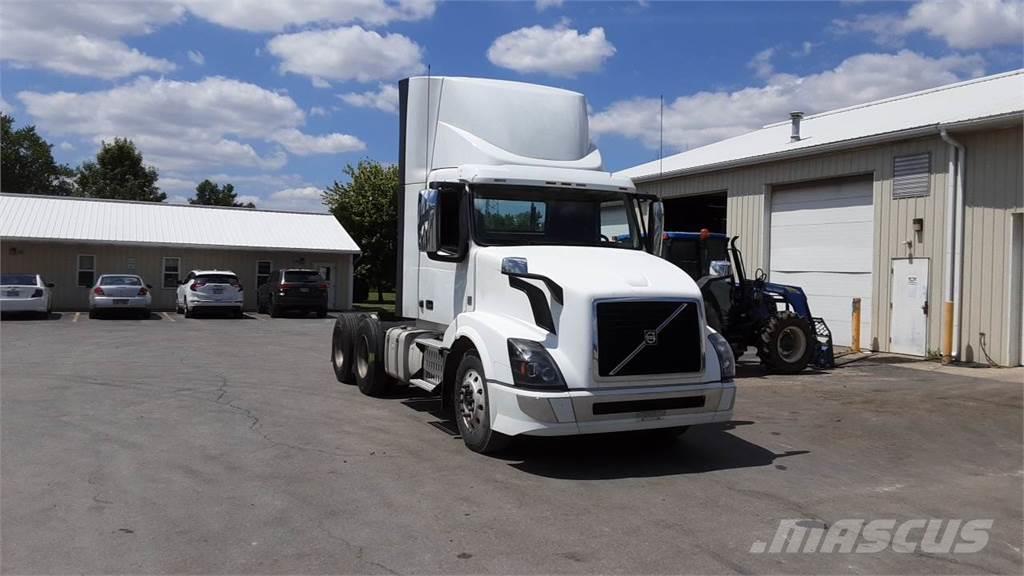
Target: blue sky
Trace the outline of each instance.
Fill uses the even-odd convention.
[[[75,165],[94,155],[100,141],[118,136],[131,137],[161,174],[160,185],[174,201],[183,201],[203,177],[234,184],[238,192],[266,208],[319,209],[317,191],[341,176],[341,167],[365,157],[393,163],[397,156],[396,81],[431,67],[432,73],[500,78],[555,85],[586,93],[592,110],[591,129],[609,170],[622,169],[657,157],[659,95],[664,95],[666,153],[695,147],[784,119],[791,108],[811,113],[1021,67],[1024,9],[1020,0],[922,0],[915,2],[557,2],[435,2],[431,0],[301,1],[194,0],[82,2],[4,0],[0,26],[0,105],[22,123],[33,123],[54,146],[58,160]]]

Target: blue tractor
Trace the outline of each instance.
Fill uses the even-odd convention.
[[[823,319],[811,316],[806,296],[800,287],[769,283],[764,272],[759,269],[754,280],[746,277],[742,254],[736,246],[738,238],[703,230],[699,233],[685,232],[665,232],[661,256],[680,267],[696,280],[704,298],[707,322],[730,342],[738,359],[749,346],[755,347],[762,362],[771,372],[794,373],[801,371],[809,364],[822,368],[834,367],[831,334]]]

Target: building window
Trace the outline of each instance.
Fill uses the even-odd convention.
[[[272,262],[268,260],[257,260],[256,285],[257,287],[262,285],[268,281],[272,270]]]
[[[162,288],[175,288],[179,285],[180,271],[180,257],[162,257]]]
[[[92,287],[95,281],[96,264],[94,255],[78,255],[77,260],[77,286]]]
[[[892,196],[894,199],[929,196],[930,192],[931,175],[930,164],[930,153],[917,154],[894,157],[893,162]]]

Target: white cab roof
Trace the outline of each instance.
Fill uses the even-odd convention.
[[[792,156],[812,154],[835,146],[868,144],[873,139],[894,139],[913,136],[916,131],[937,131],[940,126],[948,126],[952,130],[961,125],[984,120],[1015,119],[1018,123],[1024,111],[1024,69],[1022,69],[841,109],[806,116],[801,123],[801,140],[790,142],[791,123],[787,118],[758,130],[663,158],[660,169],[657,160],[616,172],[617,176],[632,178],[636,181],[657,179],[660,172],[663,177],[700,172]]]
[[[168,246],[336,253],[359,253],[360,249],[332,214],[323,214],[259,210],[253,209],[56,197],[16,194],[0,194],[0,236],[6,241],[18,239],[113,244],[142,244]]]

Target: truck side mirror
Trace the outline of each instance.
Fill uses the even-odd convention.
[[[716,277],[725,276],[731,276],[731,263],[727,260],[714,260],[710,262],[709,270],[709,274]]]
[[[662,256],[664,241],[665,226],[664,217],[664,204],[660,199],[651,203],[648,213],[648,229],[650,237],[650,243],[651,253],[656,256]]]
[[[418,238],[419,250],[429,254],[437,252],[439,247],[440,225],[440,213],[438,209],[439,194],[437,190],[427,189],[420,192],[418,203]]]

